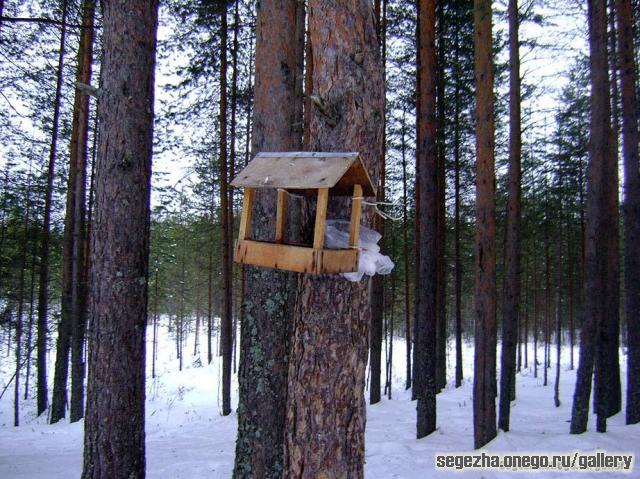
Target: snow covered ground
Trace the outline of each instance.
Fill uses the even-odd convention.
[[[150,379],[150,346],[148,355],[149,378],[147,384],[147,475],[151,478],[227,478],[231,476],[235,445],[236,415],[221,417],[219,397],[221,364],[217,356],[211,365],[201,366],[197,357],[185,361],[185,369],[180,373],[175,355],[175,345],[167,329],[162,327],[159,350],[158,378]],[[464,345],[465,381],[463,387],[456,389],[450,386],[438,396],[438,429],[430,437],[415,440],[415,404],[404,387],[404,342],[396,338],[394,349],[393,399],[368,407],[366,438],[366,478],[404,478],[451,477],[459,474],[434,470],[434,453],[473,451],[472,402],[472,346]],[[568,370],[568,350],[563,349],[561,376],[561,407],[555,408],[553,400],[554,363],[549,371],[549,386],[543,386],[541,367],[537,379],[530,368],[518,375],[517,398],[512,407],[511,433],[499,432],[498,437],[485,447],[486,451],[507,453],[516,452],[564,453],[604,450],[613,453],[630,452],[640,457],[640,425],[624,426],[624,412],[610,419],[607,434],[594,433],[594,417],[590,418],[590,431],[580,436],[568,435],[571,402],[576,372]],[[46,424],[46,418],[34,418],[35,403],[32,399],[22,402],[22,426],[13,428],[13,395],[8,390],[0,402],[0,478],[60,478],[79,477],[82,463],[83,423],[70,424],[66,421],[53,425]],[[572,478],[572,473],[467,472],[458,475],[465,478],[497,478],[534,476],[540,478]],[[8,357],[0,359],[0,388],[11,377],[13,364]],[[640,463],[631,474],[584,473],[579,477],[640,477]],[[452,384],[454,355],[449,350],[449,377]],[[233,404],[237,404],[237,383],[233,383]],[[625,377],[626,358],[623,356],[623,385]],[[192,343],[184,351],[193,351]],[[555,364],[555,346],[551,358]]]

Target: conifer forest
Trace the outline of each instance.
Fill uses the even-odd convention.
[[[463,470],[467,478],[640,477],[640,83],[640,0],[0,0],[0,478],[235,478],[239,479],[448,478]]]

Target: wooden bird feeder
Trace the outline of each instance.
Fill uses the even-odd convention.
[[[376,190],[358,153],[288,152],[284,153],[259,153],[236,177],[230,185],[244,188],[244,200],[239,229],[239,236],[235,246],[234,261],[245,264],[311,274],[330,274],[357,271],[359,257],[358,242],[363,196],[375,196]],[[317,202],[313,245],[303,245],[285,244],[284,238],[287,202],[287,193],[309,196],[317,194]],[[325,249],[325,236],[328,196],[352,196],[352,206],[348,249]],[[277,188],[277,208],[274,240],[269,242],[249,240],[254,195],[257,188]]]

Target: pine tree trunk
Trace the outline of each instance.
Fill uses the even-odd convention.
[[[30,217],[31,187],[31,168],[30,166],[26,195],[26,205],[23,223],[23,232],[20,270],[18,282],[18,287],[16,324],[15,341],[16,345],[15,350],[16,366],[14,384],[14,426],[18,427],[20,423],[20,373],[22,365],[22,343],[23,321],[24,303],[25,275],[27,260],[28,230]]]
[[[230,394],[231,386],[232,336],[232,275],[231,236],[229,217],[228,169],[227,140],[227,57],[226,53],[227,45],[227,8],[225,4],[220,15],[221,20],[220,35],[220,111],[219,115],[220,131],[219,175],[220,189],[220,219],[222,231],[222,290],[220,339],[221,343],[222,364],[222,415],[227,415],[231,413],[231,398]]]
[[[460,213],[461,203],[460,182],[461,137],[460,139],[461,119],[461,109],[460,86],[457,80],[454,87],[454,168],[455,172],[454,185],[455,208],[454,217],[454,233],[455,277],[454,281],[455,287],[455,325],[456,347],[456,358],[455,383],[456,387],[462,386],[463,376],[462,337],[462,272],[461,249],[461,228]],[[460,73],[459,68],[460,54],[459,33],[455,31],[454,52],[455,73],[457,77]]]
[[[411,319],[411,305],[409,278],[409,262],[408,258],[409,254],[408,235],[408,194],[407,189],[406,128],[406,111],[403,112],[401,131],[401,146],[402,168],[403,200],[403,217],[402,221],[403,239],[403,265],[404,273],[405,325],[406,361],[406,377],[405,388],[408,389],[412,387],[412,377],[411,352],[412,348]]]
[[[111,0],[102,2],[104,54],[100,87],[101,95],[99,117],[99,152],[95,176],[95,213],[91,241],[91,269],[89,349],[89,370],[85,426],[83,479],[124,477],[142,479],[145,475],[145,336],[147,320],[147,296],[150,216],[150,190],[153,120],[154,75],[158,3],[154,1],[125,4]]]
[[[623,153],[625,185],[625,190],[623,210],[624,216],[624,244],[625,318],[627,325],[627,337],[628,351],[626,424],[634,424],[640,421],[640,174],[638,154],[638,142],[637,65],[634,60],[632,9],[631,0],[616,0],[617,28],[619,51],[622,109]]]
[[[607,313],[605,317],[607,332],[607,339],[605,357],[606,362],[604,375],[607,385],[607,396],[608,402],[606,408],[608,418],[621,411],[621,393],[619,349],[620,345],[620,286],[619,219],[619,200],[618,155],[619,147],[618,140],[620,131],[618,106],[620,101],[618,87],[617,66],[618,58],[616,44],[616,34],[614,12],[614,0],[609,0],[610,9],[609,20],[610,25],[609,42],[611,81],[610,80],[612,133],[609,143],[610,148],[608,169],[607,202],[607,219],[609,223],[607,238],[607,292],[608,304],[606,308]]]
[[[511,398],[515,372],[517,330],[520,314],[520,228],[521,138],[520,82],[519,37],[519,13],[517,0],[509,0],[508,8],[509,28],[509,55],[510,91],[509,95],[510,117],[509,152],[509,172],[507,216],[505,247],[506,259],[503,298],[501,373],[500,382],[499,419],[498,424],[503,431],[509,431]]]
[[[494,143],[494,116],[492,34],[492,13],[490,0],[474,0],[476,105],[476,155],[477,159],[476,182],[476,278],[475,301],[476,316],[474,366],[474,446],[480,448],[496,436],[496,413],[495,409],[496,383],[496,267],[495,236],[496,232],[495,199]]]
[[[579,362],[573,402],[570,432],[575,435],[584,432],[587,426],[591,385],[595,362],[602,363],[594,357],[599,350],[600,335],[604,333],[603,320],[606,305],[607,249],[604,212],[607,174],[607,156],[610,152],[608,142],[611,134],[606,29],[606,0],[589,0],[588,5],[591,77],[591,121],[586,210],[584,300]],[[599,400],[603,397],[597,389],[603,387],[603,380],[595,385],[597,402],[598,429],[606,428],[606,415]]]
[[[417,181],[420,194],[417,200],[419,211],[417,218],[420,234],[416,248],[421,251],[418,264],[418,275],[419,281],[416,285],[416,293],[418,297],[416,317],[416,341],[420,346],[416,345],[415,370],[420,372],[421,381],[416,385],[417,407],[417,437],[422,438],[436,429],[437,356],[438,326],[438,263],[439,259],[438,238],[439,198],[436,99],[437,68],[436,57],[436,32],[435,28],[436,2],[432,0],[421,0],[418,5],[418,53],[419,59],[418,81],[419,99],[417,123],[416,161]]]
[[[437,64],[436,106],[437,112],[437,161],[436,171],[437,185],[437,232],[436,319],[436,391],[440,392],[446,385],[446,353],[447,345],[446,292],[447,288],[446,259],[446,193],[445,158],[446,153],[445,128],[445,48],[446,29],[444,15],[444,2],[436,2],[437,28],[436,38]]]
[[[351,283],[338,276],[317,276],[307,275],[300,278],[294,318],[289,376],[284,476],[290,478],[342,477],[363,478],[365,413],[364,386],[371,307],[369,282]],[[377,47],[372,4],[366,0],[347,1],[343,0],[312,0],[309,5],[309,28],[313,51],[313,94],[321,98],[332,118],[316,107],[312,107],[309,129],[310,151],[358,151],[376,184],[381,172],[384,96],[382,68]],[[347,199],[330,200],[329,213],[330,217],[343,219],[348,217],[351,202]],[[371,214],[365,214],[363,223],[370,226],[372,222]]]
[[[53,124],[51,134],[51,140],[47,173],[47,183],[45,195],[45,202],[41,240],[38,305],[37,372],[37,415],[41,414],[46,410],[48,402],[47,371],[46,359],[47,351],[47,337],[49,278],[50,237],[50,226],[53,195],[53,180],[54,182],[60,110],[65,52],[67,5],[67,1],[63,0],[62,7],[62,21],[57,72],[56,89],[54,101]]]
[[[238,435],[234,471],[234,476],[240,478],[259,477],[274,478],[282,476],[289,353],[293,308],[296,291],[296,274],[248,266],[245,269],[246,287],[241,326],[241,359],[239,373]],[[299,56],[304,50],[300,44],[299,25],[303,4],[294,0],[264,0],[259,3],[256,30],[256,64],[253,117],[252,154],[264,151],[300,151],[302,138],[300,129],[293,124],[301,122],[301,107],[295,103],[302,100]],[[272,240],[274,236],[276,201],[274,191],[256,191],[251,231],[253,239]],[[287,225],[288,240],[297,239],[301,203],[289,197]]]
[[[71,160],[76,162],[75,192],[73,214],[72,264],[71,327],[71,386],[70,421],[75,422],[84,417],[84,389],[85,371],[84,348],[85,339],[87,286],[84,280],[86,229],[86,186],[87,154],[89,119],[89,96],[77,94],[74,109],[74,116],[72,128]],[[83,28],[81,32],[77,78],[81,83],[90,84],[93,48],[93,26],[95,11],[95,4],[93,0],[85,0],[83,7]]]
[[[379,403],[381,385],[383,322],[385,303],[384,281],[382,275],[375,275],[371,280],[371,314],[370,347],[369,360],[371,373],[370,392],[370,404]],[[384,80],[384,56],[386,37],[384,26],[383,11],[385,7],[382,0],[375,0],[374,5],[378,45],[380,50],[383,67],[383,82]],[[378,190],[377,201],[385,202],[385,161],[386,139],[386,114],[385,116],[385,129],[382,140],[382,171]],[[377,215],[374,219],[375,230],[384,237],[384,219]]]

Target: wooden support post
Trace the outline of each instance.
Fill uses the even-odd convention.
[[[240,221],[239,230],[239,239],[242,240],[248,239],[250,231],[252,215],[252,210],[255,192],[254,188],[246,187],[244,189],[243,208]]]
[[[353,248],[358,247],[359,239],[359,234],[363,196],[363,190],[361,185],[357,184],[354,187],[352,203],[351,217],[349,241],[349,246]]]
[[[278,189],[277,194],[277,202],[276,221],[275,242],[279,244],[283,243],[284,239],[284,234],[286,221],[287,209],[287,195],[286,190]]]
[[[316,214],[314,234],[313,249],[318,250],[323,249],[325,236],[327,207],[328,205],[328,188],[318,188],[318,196],[316,210]]]

